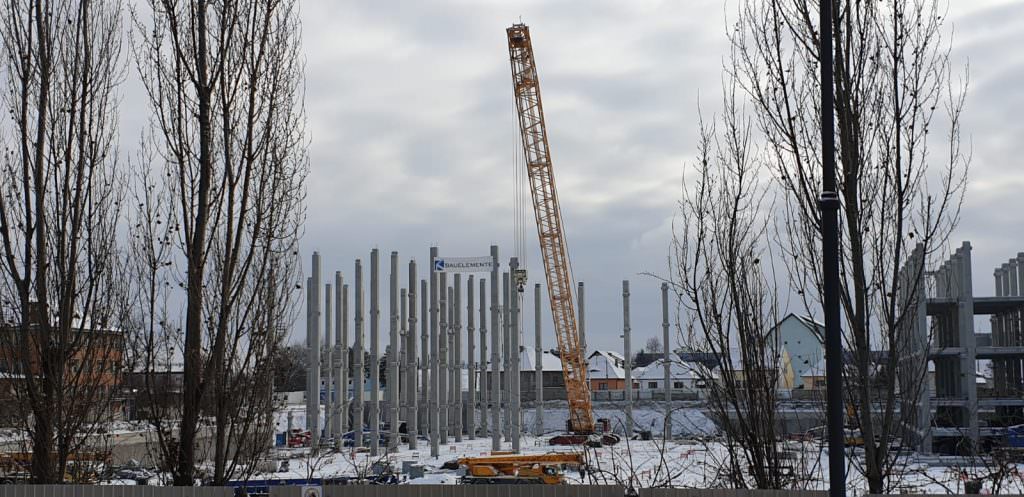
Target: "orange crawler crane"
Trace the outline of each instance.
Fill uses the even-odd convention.
[[[568,254],[556,190],[540,92],[539,82],[528,25],[518,23],[507,29],[514,92],[521,137],[550,302],[569,405],[568,435],[551,438],[551,444],[615,444],[619,438],[610,432],[598,439],[596,432],[584,354],[580,343],[574,306]]]

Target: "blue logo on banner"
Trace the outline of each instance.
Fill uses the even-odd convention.
[[[444,271],[445,267],[444,259],[435,259],[434,262],[434,271]]]

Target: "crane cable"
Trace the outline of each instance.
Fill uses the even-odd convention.
[[[531,216],[533,212],[533,202],[531,189],[523,144],[524,140],[519,121],[519,112],[517,106],[515,93],[511,101],[513,126],[514,130],[512,143],[513,147],[513,181],[514,255],[518,258],[520,269],[527,270],[527,226],[534,222]],[[570,297],[575,301],[577,297],[576,279],[575,278],[571,259],[568,259],[568,269],[570,284]],[[562,216],[560,205],[557,205],[560,220]],[[563,238],[568,236],[564,233],[563,227]]]
[[[513,136],[513,158],[512,162],[513,172],[513,182],[514,254],[518,258],[520,269],[526,269],[527,265],[525,243],[526,245],[526,226],[527,214],[526,209],[529,204],[523,194],[528,194],[524,184],[528,178],[526,168],[520,127],[518,121],[518,113],[514,96],[512,103],[512,115],[515,132]]]

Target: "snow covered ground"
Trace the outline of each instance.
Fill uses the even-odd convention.
[[[676,406],[672,413],[672,433],[677,440],[664,445],[660,440],[665,412],[659,402],[636,405],[633,410],[634,431],[650,430],[656,440],[623,442],[616,446],[585,450],[585,455],[592,470],[585,475],[569,472],[566,476],[570,483],[615,483],[640,487],[671,485],[678,487],[706,488],[724,486],[714,472],[726,455],[722,443],[709,441],[718,431],[715,425],[699,408],[692,406]],[[461,457],[488,454],[491,448],[490,438],[454,442],[454,437],[448,437],[452,442],[441,447],[438,458],[430,457],[429,441],[420,439],[418,450],[409,450],[404,444],[395,452],[375,457],[348,449],[344,452],[310,456],[307,449],[283,449],[276,454],[277,463],[288,459],[288,471],[255,475],[253,479],[276,478],[333,478],[369,476],[374,474],[373,465],[387,462],[396,471],[401,471],[404,462],[423,465],[425,474],[424,478],[410,479],[403,475],[402,482],[412,484],[454,484],[459,480],[457,472],[440,469],[445,462]],[[944,466],[912,455],[907,457],[905,474],[898,489],[904,493],[963,493],[964,480],[987,474],[990,469]],[[810,489],[827,489],[827,451],[812,442],[793,448],[812,478],[805,486]],[[522,423],[523,437],[521,445],[523,453],[584,450],[580,448],[547,446],[547,437],[533,437],[535,409],[524,407]],[[545,404],[543,432],[549,435],[562,432],[568,413],[565,403],[553,402]],[[610,418],[614,431],[623,433],[625,410],[611,403],[595,403],[595,418]],[[1024,493],[1024,466],[1018,466],[1007,473],[1001,483],[1000,493]],[[866,494],[866,483],[852,465],[847,468],[848,484],[852,495]],[[300,406],[292,406],[293,427],[305,426],[305,418]],[[281,428],[287,425],[287,409],[278,413],[277,421]],[[991,493],[993,483],[989,478],[983,490]],[[502,441],[502,449],[510,450],[510,443]]]
[[[675,437],[688,437],[712,435],[718,432],[716,425],[697,408],[675,408],[672,412],[672,432]],[[657,435],[661,435],[665,418],[664,411],[659,408],[637,406],[633,410],[634,431],[648,430]],[[565,421],[568,417],[568,408],[563,404],[545,407],[543,433],[556,433],[565,430]],[[595,419],[607,418],[611,420],[612,428],[616,433],[624,433],[625,412],[623,408],[603,407],[599,404],[594,408]],[[537,412],[532,409],[523,409],[523,431],[533,432]]]
[[[715,424],[696,407],[677,407],[673,409],[672,415],[673,435],[679,437],[712,435],[718,432]],[[664,409],[659,405],[653,403],[649,405],[639,404],[633,408],[634,430],[649,430],[657,434],[661,434],[664,418]],[[555,433],[564,430],[568,412],[567,403],[554,401],[545,404],[543,433]],[[291,405],[277,411],[274,418],[276,431],[283,432],[287,430],[290,414],[292,428],[306,429],[306,419],[305,406]],[[614,403],[604,402],[594,404],[595,419],[607,418],[611,420],[612,429],[619,434],[624,433],[625,410]],[[523,407],[522,431],[533,433],[535,428],[536,410],[531,407]],[[481,426],[479,418],[481,414],[476,410],[477,426]],[[321,412],[321,427],[325,421]]]
[[[584,476],[570,471],[566,475],[570,483],[620,484],[641,487],[671,485],[679,487],[703,488],[723,486],[714,473],[715,461],[724,456],[724,448],[718,442],[670,441],[666,446],[659,441],[644,441],[632,440],[613,447],[586,449],[585,456],[593,471]],[[459,473],[440,468],[445,462],[459,457],[489,454],[491,439],[477,439],[443,445],[437,458],[430,457],[429,443],[420,439],[418,450],[410,450],[405,446],[394,452],[375,457],[351,451],[311,456],[305,449],[285,450],[278,453],[278,459],[289,461],[289,471],[254,475],[253,479],[276,478],[333,478],[373,475],[371,468],[375,463],[388,462],[396,471],[400,471],[405,461],[423,465],[426,474],[423,478],[411,479],[402,476],[403,484],[457,484]],[[929,466],[909,459],[901,490],[906,492],[943,494],[951,492],[963,493],[964,468]],[[827,489],[827,453],[811,443],[804,447],[809,455],[805,462],[816,478],[806,486],[811,489]],[[536,453],[585,450],[581,448],[548,446],[545,438],[525,436],[522,443],[523,453]],[[1019,467],[1016,474],[1010,474],[1004,483],[1000,493],[1023,493],[1022,475],[1024,467]],[[848,470],[848,484],[852,495],[866,494],[866,483],[851,466]],[[966,471],[977,474],[986,472],[982,467]],[[502,448],[508,450],[510,445],[503,441]],[[984,490],[992,491],[990,481]]]

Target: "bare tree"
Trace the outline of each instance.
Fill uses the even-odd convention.
[[[701,121],[698,163],[694,164],[696,180],[684,181],[684,189],[673,237],[672,273],[670,279],[681,307],[680,328],[682,343],[691,349],[718,357],[718,367],[697,366],[697,373],[708,387],[708,407],[724,436],[724,454],[717,464],[722,479],[734,488],[780,489],[791,485],[791,475],[783,469],[784,456],[777,427],[778,395],[786,363],[777,333],[773,331],[779,315],[769,250],[767,186],[762,178],[764,165],[751,141],[752,126],[736,105],[736,88],[727,84],[721,132]],[[719,451],[708,451],[709,457],[718,457]]]
[[[7,82],[2,100],[9,117],[2,129],[4,148],[0,178],[0,302],[4,316],[0,325],[3,362],[19,377],[15,390],[20,417],[31,440],[33,481],[41,483],[60,482],[70,454],[80,451],[103,422],[113,414],[111,401],[120,372],[121,336],[120,280],[116,232],[120,213],[119,196],[123,183],[117,169],[116,139],[117,111],[116,88],[122,75],[121,4],[116,1],[3,0],[0,27],[2,70]]]
[[[211,1],[147,0],[148,15],[134,12],[136,58],[154,115],[144,145],[164,174],[154,175],[153,213],[139,218],[168,223],[167,231],[138,226],[140,250],[152,252],[164,236],[170,249],[159,262],[140,269],[157,272],[156,280],[179,283],[169,287],[183,303],[184,323],[176,322],[179,312],[164,309],[174,298],[148,309],[142,319],[155,343],[169,343],[169,353],[183,359],[184,373],[180,413],[161,442],[163,457],[172,460],[175,485],[190,485],[194,481],[197,448],[200,437],[212,437],[213,483],[224,483],[237,468],[239,451],[254,447],[244,441],[260,435],[267,425],[267,410],[272,409],[271,386],[255,380],[272,377],[273,360],[295,316],[294,290],[298,279],[297,242],[304,216],[304,179],[308,171],[302,101],[302,68],[297,6],[294,0],[245,0]],[[201,416],[212,417],[212,434],[199,433]],[[143,163],[141,178],[147,178],[148,163]]]
[[[647,339],[644,346],[643,350],[649,353],[661,353],[663,350],[662,346],[661,341],[658,337],[652,336]]]
[[[849,359],[845,369],[847,400],[866,443],[862,465],[857,466],[867,479],[870,493],[884,493],[898,477],[898,451],[891,443],[908,420],[898,407],[898,379],[904,366],[922,384],[926,346],[907,351],[905,334],[908,306],[925,289],[916,287],[921,278],[901,278],[900,272],[909,261],[916,265],[909,270],[921,274],[930,255],[941,249],[958,218],[969,159],[960,151],[960,118],[966,84],[952,79],[948,45],[944,39],[943,12],[935,0],[860,2],[836,0],[833,9],[835,87],[826,90],[834,93],[839,192],[842,203],[840,261],[844,337]],[[818,33],[816,3],[803,0],[743,1],[731,34],[732,56],[725,69],[745,90],[767,147],[763,156],[782,187],[786,202],[780,228],[791,282],[812,315],[820,310],[822,297],[821,222],[817,203],[821,181]],[[925,257],[910,257],[918,243]],[[899,394],[914,397],[911,390]]]

